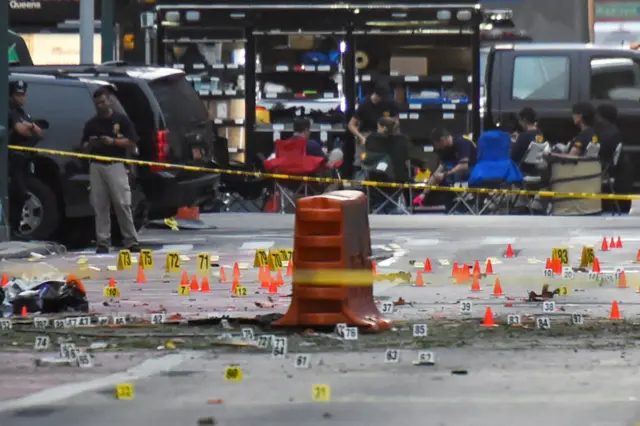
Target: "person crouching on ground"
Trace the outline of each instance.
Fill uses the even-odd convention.
[[[439,159],[439,165],[436,170],[428,180],[427,185],[434,186],[440,185],[445,186],[451,186],[457,183],[467,181],[471,171],[477,160],[477,150],[475,144],[470,140],[462,136],[452,136],[446,129],[440,128],[433,131],[431,135],[431,140]],[[414,199],[414,205],[421,205],[425,204],[425,200],[429,194],[429,204],[437,205],[440,204],[449,205],[448,198],[453,198],[453,193],[438,191],[431,193],[428,189]],[[439,201],[431,200],[432,197],[440,199]]]

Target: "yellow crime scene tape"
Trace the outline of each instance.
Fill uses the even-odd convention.
[[[381,182],[362,180],[353,180],[306,176],[291,175],[278,173],[256,172],[174,164],[103,156],[81,153],[55,150],[21,146],[9,145],[9,149],[16,151],[28,152],[56,156],[74,157],[79,159],[103,161],[118,162],[132,165],[158,167],[197,172],[224,174],[279,180],[287,180],[311,183],[342,184],[369,187],[439,191],[459,193],[494,194],[529,196],[537,196],[548,198],[593,199],[627,201],[640,200],[640,195],[622,194],[602,194],[578,192],[567,192],[537,191],[517,189],[505,189],[448,187],[429,185],[422,183],[405,183]]]

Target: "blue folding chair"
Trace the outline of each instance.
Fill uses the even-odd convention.
[[[497,190],[486,194],[476,194],[476,214],[482,214],[486,212],[498,213],[506,206],[506,213],[509,213],[511,202],[511,196],[498,191],[523,186],[523,176],[517,164],[512,161],[510,156],[511,144],[511,136],[504,131],[494,130],[483,133],[480,137],[477,144],[478,159],[470,174],[469,183],[469,188],[485,188]]]

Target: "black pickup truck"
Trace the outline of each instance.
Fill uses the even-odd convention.
[[[571,114],[572,105],[580,101],[589,101],[596,105],[609,102],[618,108],[618,125],[623,134],[624,150],[633,165],[640,163],[640,52],[625,48],[582,44],[561,44],[519,43],[495,45],[483,51],[481,68],[484,76],[483,125],[484,130],[498,127],[503,123],[513,120],[514,115],[525,106],[533,107],[538,112],[540,128],[551,143],[568,142],[576,135],[577,129],[572,121]],[[640,192],[640,168],[633,168],[633,192]]]

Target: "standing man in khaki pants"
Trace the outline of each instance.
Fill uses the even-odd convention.
[[[96,253],[101,254],[108,253],[111,241],[111,205],[113,205],[119,226],[124,239],[124,246],[132,252],[139,252],[138,238],[132,217],[131,204],[131,192],[127,170],[122,162],[91,160],[90,169],[91,202],[95,211],[96,236],[97,244]],[[93,95],[94,103],[98,114],[86,122],[83,133],[83,147],[91,154],[110,157],[126,158],[127,152],[135,149],[138,138],[133,124],[126,115],[116,112],[111,108],[110,99],[111,94],[105,89],[98,89]]]

